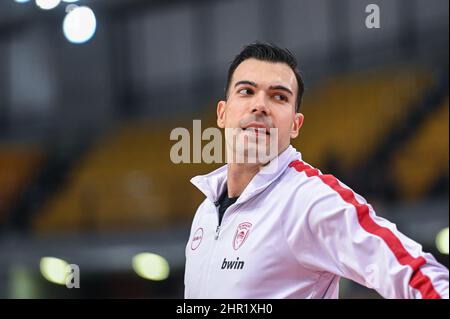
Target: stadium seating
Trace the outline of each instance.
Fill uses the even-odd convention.
[[[305,116],[305,121],[299,137],[293,143],[304,155],[304,159],[314,165],[321,167],[328,166],[329,159],[339,161],[333,164],[347,173],[358,164],[368,159],[371,155],[372,150],[380,143],[382,138],[394,127],[402,124],[402,119],[413,105],[413,101],[417,100],[433,83],[433,76],[428,71],[407,67],[401,68],[397,67],[341,76],[330,79],[315,88],[306,94],[302,112]]]
[[[412,200],[426,196],[427,193],[437,179],[444,174],[449,174],[449,107],[448,98],[445,102],[423,122],[420,128],[415,133],[413,137],[400,149],[396,153],[393,159],[392,172],[395,176],[394,180],[396,181],[401,197],[406,200]]]
[[[10,211],[15,203],[19,200],[20,195],[31,182],[38,172],[45,159],[45,153],[37,146],[20,144],[18,145],[0,145],[0,224],[6,222],[9,216]]]
[[[170,148],[175,142],[169,140],[171,129],[178,126],[191,127],[192,123],[171,123],[175,126],[157,124],[149,122],[126,124],[99,140],[76,166],[71,173],[68,184],[61,192],[49,200],[44,206],[40,218],[35,220],[35,227],[37,231],[111,230],[133,228],[162,227],[169,222],[174,223],[189,220],[203,197],[188,180],[196,174],[206,173],[212,166],[201,164],[185,164],[175,165],[170,160]]]

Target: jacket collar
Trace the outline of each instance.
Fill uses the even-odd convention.
[[[261,169],[260,172],[255,175],[239,197],[236,203],[241,203],[260,193],[281,175],[287,168],[289,163],[295,160],[301,160],[301,153],[299,152],[293,147],[290,144],[287,149],[280,154],[266,166]],[[191,183],[195,185],[199,190],[203,192],[208,199],[213,203],[217,202],[224,191],[226,186],[228,166],[227,164],[207,174],[196,176],[191,179]]]

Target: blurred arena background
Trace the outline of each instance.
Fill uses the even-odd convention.
[[[173,164],[170,160],[170,130],[183,126],[192,131],[193,119],[202,119],[202,128],[215,125],[215,102],[222,97],[228,64],[244,44],[258,40],[269,41],[290,49],[297,55],[307,88],[303,108],[305,123],[298,139],[293,143],[302,153],[304,159],[327,173],[332,173],[369,200],[379,214],[395,222],[400,230],[420,243],[448,268],[449,121],[448,64],[449,0],[215,0],[152,0],[30,0],[1,0],[0,5],[0,298],[183,298],[184,250],[195,209],[204,197],[189,182],[189,177],[211,171],[219,164]],[[376,292],[343,279],[341,283],[341,298],[379,298]],[[80,267],[80,288],[68,289],[61,281],[61,271],[66,262]],[[86,6],[92,9],[81,27],[62,20],[76,9],[73,5]],[[372,2],[380,7],[380,28],[367,29],[365,7]]]

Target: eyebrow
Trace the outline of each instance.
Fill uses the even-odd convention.
[[[244,84],[250,85],[256,87],[257,87],[257,84],[254,82],[246,80],[243,80],[236,82],[234,86],[235,87],[237,87],[239,85],[246,85]]]
[[[285,91],[291,95],[293,95],[292,91],[286,87],[281,85],[276,85],[274,86],[270,86],[269,89],[272,90],[281,90]]]
[[[276,85],[274,86],[269,86],[269,89],[272,90],[281,90],[286,92],[290,94],[291,95],[293,95],[293,92],[289,89],[286,87],[282,85]],[[242,80],[235,83],[234,87],[236,87],[239,85],[250,85],[254,87],[256,87],[258,86],[255,82],[247,80]]]

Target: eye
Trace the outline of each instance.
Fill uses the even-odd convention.
[[[250,95],[254,93],[254,91],[252,89],[248,88],[245,88],[241,89],[237,92],[240,94],[246,95]]]
[[[278,100],[287,102],[288,100],[287,96],[283,94],[276,94],[275,93],[274,98]]]

